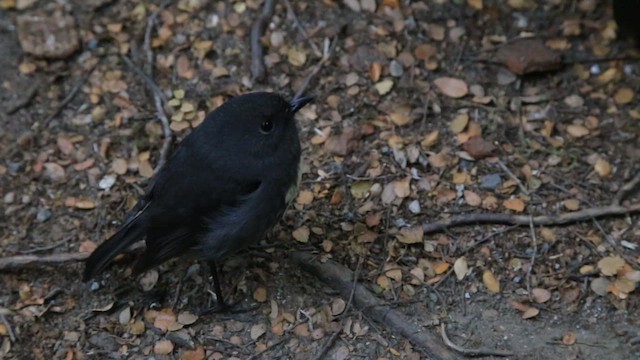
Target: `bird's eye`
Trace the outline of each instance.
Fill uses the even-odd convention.
[[[273,122],[270,120],[266,120],[262,122],[260,128],[261,126],[261,131],[266,134],[266,133],[270,133],[273,130],[274,126]]]

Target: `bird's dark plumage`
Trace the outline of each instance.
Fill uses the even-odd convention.
[[[613,7],[614,17],[620,31],[624,35],[634,39],[636,47],[640,49],[640,0],[613,0]]]
[[[151,180],[146,191],[115,234],[96,249],[86,261],[84,280],[89,280],[102,272],[115,256],[137,241],[146,238],[147,248],[133,269],[139,273],[189,251],[203,261],[214,262],[261,239],[281,216],[291,195],[291,188],[297,185],[301,150],[296,126],[293,118],[296,111],[309,102],[311,98],[302,98],[288,102],[278,95],[270,93],[251,93],[233,98],[208,115],[201,125],[185,138],[166,164]]]

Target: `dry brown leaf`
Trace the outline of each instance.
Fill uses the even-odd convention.
[[[402,228],[396,236],[399,242],[406,244],[411,244],[422,243],[423,239],[424,233],[422,226],[418,225],[412,227]]]
[[[303,243],[307,243],[309,240],[310,232],[310,228],[309,230],[308,226],[304,225],[294,230],[292,234],[293,238],[297,241]]]
[[[534,301],[538,303],[544,303],[548,301],[551,297],[551,293],[549,290],[541,288],[533,288],[531,291],[532,296]]]
[[[427,149],[433,146],[437,143],[439,136],[439,130],[435,130],[425,135],[424,139],[420,143],[423,148]]]
[[[626,263],[625,260],[618,256],[610,256],[602,258],[600,261],[599,259],[597,266],[601,273],[606,276],[611,276],[615,275],[618,271],[622,269]]]
[[[169,340],[161,340],[157,342],[156,342],[153,349],[155,354],[160,355],[167,355],[173,352],[174,346],[174,344]]]
[[[523,212],[525,208],[525,202],[518,198],[511,198],[513,199],[508,199],[503,202],[503,206],[507,209],[512,210],[518,212]]]
[[[455,134],[461,133],[466,128],[469,121],[469,115],[466,113],[460,113],[453,119],[450,125],[450,127],[451,131]]]
[[[175,313],[170,309],[163,309],[157,313],[154,322],[153,326],[164,332],[168,331],[168,330],[174,326],[177,321]]]
[[[613,100],[619,105],[624,105],[629,103],[634,100],[635,95],[634,91],[631,88],[625,87],[618,89],[614,95]]]
[[[607,177],[611,174],[612,170],[612,166],[611,165],[607,160],[602,158],[598,158],[595,163],[594,165],[594,169],[599,176],[603,177]]]
[[[264,323],[260,323],[260,324],[253,325],[250,330],[250,336],[252,340],[256,340],[266,333],[267,329],[266,325]]]
[[[444,274],[449,269],[451,265],[449,263],[445,262],[439,262],[435,264],[434,263],[433,269],[436,275]]]
[[[469,270],[468,265],[466,258],[463,256],[459,258],[454,262],[454,271],[458,280],[463,280]]]
[[[199,345],[196,349],[192,350],[185,350],[182,354],[180,358],[180,360],[204,360],[205,358],[205,351],[203,347]]]
[[[393,80],[389,79],[385,79],[375,84],[374,86],[379,95],[385,95],[389,93],[393,87],[394,83]]]
[[[568,210],[572,211],[576,211],[580,209],[580,202],[576,199],[568,199],[563,202],[563,206]]]
[[[568,346],[571,345],[575,344],[577,340],[577,336],[574,332],[570,331],[567,332],[562,335],[562,343]]]
[[[540,310],[534,307],[529,307],[528,309],[523,312],[522,317],[524,319],[529,319],[535,317],[539,314]]]
[[[447,77],[441,77],[434,80],[434,83],[444,95],[454,98],[459,98],[463,97],[468,94],[468,86],[465,81],[457,78]]]
[[[184,311],[180,313],[179,314],[177,320],[180,324],[185,325],[191,325],[195,323],[198,319],[199,317],[196,315],[188,311]]]
[[[570,124],[572,125],[568,125],[566,129],[568,134],[575,138],[578,138],[583,137],[589,134],[590,133],[588,129],[585,126],[576,124]]]
[[[263,303],[267,301],[267,289],[264,287],[257,287],[253,294],[254,301],[255,300],[260,303]]]
[[[297,203],[301,205],[310,205],[314,198],[314,193],[308,190],[303,190],[301,191],[300,191],[296,200]]]
[[[373,82],[377,82],[380,78],[380,76],[382,71],[382,67],[380,63],[376,61],[372,63],[371,64],[369,68],[369,75],[371,79]]]
[[[479,195],[474,192],[469,190],[465,190],[464,193],[464,197],[465,201],[468,205],[476,207],[481,205],[482,201],[482,200]]]
[[[480,137],[471,137],[468,141],[464,142],[463,147],[464,150],[475,159],[478,160],[485,158],[492,155],[498,149],[495,145],[487,141]]]

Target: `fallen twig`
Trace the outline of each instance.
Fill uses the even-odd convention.
[[[547,225],[561,225],[610,216],[615,216],[633,213],[640,211],[640,203],[635,203],[627,206],[612,205],[608,206],[590,208],[579,211],[554,215],[544,215],[536,216],[520,215],[500,213],[477,213],[454,216],[444,220],[432,223],[423,224],[423,229],[424,233],[430,233],[439,232],[449,228],[472,224],[502,224],[524,226],[529,226],[531,221],[534,226]]]
[[[164,106],[165,100],[161,90],[155,82],[132,62],[128,57],[123,55],[122,58],[126,65],[143,80],[143,81],[152,94],[154,99],[154,103],[156,110],[156,114],[162,125],[164,139],[157,164],[153,173],[157,173],[167,161],[169,150],[173,141],[173,137],[168,118],[164,110]]]
[[[387,306],[364,286],[356,281],[353,302],[356,308],[367,308],[367,315],[380,324],[400,334],[425,351],[430,359],[461,359],[458,355],[452,352],[442,345],[437,336],[413,325],[410,319],[401,313]],[[289,256],[297,266],[317,277],[340,293],[343,298],[349,298],[354,285],[354,272],[331,260],[321,264],[312,253],[305,252],[294,252]]]
[[[330,348],[331,348],[342,331],[342,327],[341,327],[332,334],[331,336],[323,346],[323,347],[319,353],[315,356],[314,356],[313,360],[320,360],[324,358],[324,357],[328,352]]]
[[[326,63],[327,63],[336,47],[337,43],[337,37],[331,42],[325,38],[324,46],[323,51],[323,55],[321,59],[315,66],[309,74],[304,80],[300,87],[296,92],[294,99],[302,96],[307,89],[311,81],[319,72]]]
[[[613,205],[618,205],[623,201],[624,197],[631,193],[634,189],[640,185],[640,171],[638,171],[631,181],[623,185],[619,190],[614,198],[612,202]]]
[[[284,3],[287,9],[289,15],[292,19],[296,27],[297,27],[304,38],[309,44],[316,55],[317,56],[321,56],[322,54],[316,44],[311,41],[306,30],[296,15],[295,10],[293,6],[289,0],[284,0]]]
[[[452,342],[447,336],[444,323],[441,323],[440,330],[443,342],[449,347],[462,354],[467,355],[472,357],[483,356],[496,356],[505,357],[515,355],[511,352],[502,350],[482,349],[470,349],[464,348]]]
[[[272,17],[275,9],[276,0],[266,0],[264,4],[262,13],[252,25],[250,41],[251,41],[251,51],[252,55],[251,68],[252,79],[255,81],[261,82],[265,80],[266,76],[266,70],[264,62],[264,50],[261,41],[261,39],[268,24]]]
[[[500,160],[498,160],[498,164],[503,171],[513,180],[514,180],[520,189],[525,195],[529,195],[529,193],[525,186],[515,174]]]
[[[64,263],[84,261],[91,254],[88,252],[78,252],[74,253],[63,253],[38,256],[40,255],[23,255],[11,256],[0,258],[0,271],[11,270],[33,267],[64,264]],[[126,252],[134,252],[145,247],[144,242],[140,242],[131,246]]]
[[[532,297],[531,289],[531,285],[532,281],[531,276],[533,268],[535,263],[537,252],[537,237],[535,232],[535,228],[532,221],[531,222],[532,218],[530,216],[530,223],[529,223],[532,240],[532,248],[533,248],[531,256],[531,261],[528,267],[527,272],[527,293]]]
[[[69,93],[48,117],[44,119],[42,127],[48,127],[49,123],[73,100],[84,84],[88,79],[95,69],[100,62],[98,61],[88,69],[82,77],[76,84]]]
[[[8,334],[11,341],[11,342],[15,343],[17,339],[12,327],[11,326],[11,325],[6,318],[4,314],[0,314],[0,321],[2,322],[6,329]]]

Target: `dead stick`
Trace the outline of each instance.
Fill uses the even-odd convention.
[[[251,51],[252,55],[251,68],[252,80],[260,82],[264,81],[266,77],[266,70],[264,62],[264,50],[261,41],[261,39],[268,24],[272,17],[275,10],[276,0],[266,0],[264,4],[262,13],[252,25],[250,42],[251,40]]]
[[[89,257],[90,253],[88,252],[77,252],[75,253],[65,253],[45,255],[40,256],[36,255],[23,255],[11,256],[0,258],[0,271],[11,270],[33,267],[37,267],[51,265],[57,265],[72,262],[80,262]],[[134,252],[146,246],[142,241],[131,246],[126,252]]]
[[[99,63],[99,61],[89,68],[86,72],[78,82],[72,89],[69,94],[65,97],[55,110],[43,121],[43,127],[47,127],[52,120],[73,100],[84,84],[93,72]]]
[[[631,193],[633,189],[639,185],[640,185],[640,171],[638,171],[632,180],[621,187],[615,197],[612,203],[614,205],[619,205],[627,194]]]
[[[458,352],[472,357],[477,356],[496,356],[505,357],[514,355],[512,352],[499,350],[485,349],[467,349],[460,346],[452,342],[447,336],[444,323],[442,323],[440,328],[443,342],[448,346]]]
[[[173,135],[170,126],[168,118],[164,110],[164,97],[161,90],[155,82],[132,62],[128,57],[123,55],[122,58],[126,65],[143,80],[143,81],[152,94],[156,111],[156,115],[162,124],[164,140],[160,153],[159,159],[153,173],[157,173],[167,161],[169,151],[173,139]]]
[[[343,298],[349,298],[351,291],[355,285],[353,303],[356,308],[367,308],[367,315],[380,324],[400,334],[425,351],[430,359],[460,359],[460,357],[443,346],[439,338],[430,332],[413,325],[412,321],[401,313],[390,308],[359,282],[354,283],[354,272],[331,260],[321,264],[312,253],[305,252],[294,252],[289,256],[297,266],[317,277],[340,293]]]
[[[529,226],[531,221],[535,226],[548,225],[561,225],[610,216],[616,216],[633,213],[640,211],[640,202],[626,206],[611,205],[611,206],[589,208],[579,211],[554,215],[547,215],[533,216],[498,213],[479,213],[454,216],[442,221],[431,223],[423,224],[424,233],[429,233],[440,232],[446,229],[471,224],[502,224],[524,226]]]
[[[304,94],[308,87],[312,79],[315,77],[330,58],[337,45],[337,37],[330,44],[326,38],[325,41],[322,60],[320,60],[309,74],[304,80],[301,86],[296,92],[294,98],[298,98]]]

